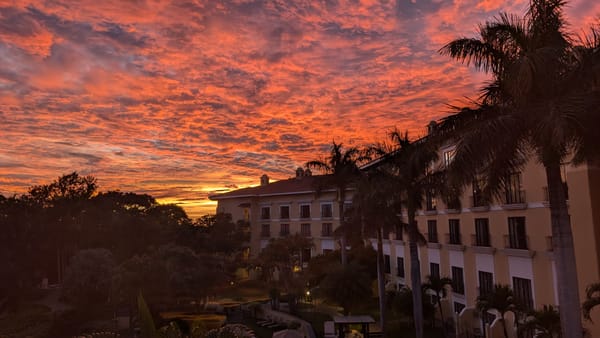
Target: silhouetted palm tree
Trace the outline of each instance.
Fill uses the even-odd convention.
[[[377,267],[381,330],[385,335],[385,282],[383,268],[383,232],[387,233],[389,229],[400,224],[399,211],[396,205],[398,201],[398,190],[394,189],[395,182],[394,177],[380,168],[375,168],[364,173],[356,185],[356,191],[353,197],[352,209],[350,210],[351,220],[346,226],[360,227],[362,233],[369,236],[375,233],[377,240]]]
[[[478,175],[485,178],[484,195],[498,195],[508,183],[508,177],[524,166],[532,153],[545,168],[551,213],[552,232],[556,266],[561,273],[558,277],[558,292],[563,336],[580,338],[582,330],[573,239],[566,201],[566,191],[561,176],[561,165],[571,155],[579,163],[598,158],[597,132],[590,130],[599,124],[598,103],[599,99],[598,86],[599,73],[598,39],[593,39],[588,47],[574,48],[564,32],[565,22],[563,15],[564,0],[531,0],[529,10],[523,18],[503,13],[493,21],[480,25],[480,38],[464,38],[453,41],[442,48],[441,52],[493,75],[493,80],[482,89],[482,95],[474,108],[457,108],[457,113],[443,120],[440,130],[442,135],[453,137],[457,142],[457,150],[451,172],[460,173],[458,181],[465,185]]]
[[[535,310],[529,313],[524,324],[520,328],[519,326],[520,335],[527,337],[527,334],[533,333],[532,337],[537,338],[561,338],[560,317],[558,310],[551,305],[544,305],[541,310]]]
[[[423,240],[419,232],[415,218],[417,210],[421,208],[425,194],[438,186],[437,173],[432,173],[431,168],[438,158],[438,150],[434,143],[422,139],[414,142],[408,139],[408,133],[402,134],[396,130],[390,134],[392,145],[391,151],[387,154],[389,164],[393,171],[397,185],[403,196],[403,204],[407,212],[407,229],[409,237],[409,246],[411,273],[411,286],[413,290],[421,290],[421,283],[420,264],[417,245]],[[423,304],[421,292],[413,292],[414,317],[416,337],[421,338],[423,334]]]
[[[422,285],[424,290],[429,290],[435,293],[437,305],[440,313],[442,324],[443,334],[445,338],[446,335],[446,329],[444,317],[443,308],[441,303],[441,299],[447,296],[447,291],[446,287],[452,284],[452,279],[448,277],[443,277],[428,275],[426,278],[427,282]]]
[[[517,307],[514,298],[513,290],[507,285],[496,284],[492,292],[478,296],[476,304],[478,310],[483,313],[493,309],[498,312],[500,321],[502,322],[504,334],[505,338],[509,338],[504,317],[507,312],[512,312],[516,315],[515,311]]]
[[[369,159],[359,148],[353,147],[344,149],[342,143],[336,143],[333,141],[329,157],[324,160],[320,160],[310,161],[306,163],[306,167],[311,168],[315,168],[323,171],[328,174],[322,183],[326,186],[333,186],[337,191],[339,218],[342,225],[344,216],[344,206],[346,194],[349,187],[357,179],[360,174],[359,165]],[[341,256],[342,264],[346,264],[347,260],[346,249],[346,239],[344,234],[341,235]]]

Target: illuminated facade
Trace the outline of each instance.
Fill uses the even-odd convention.
[[[305,262],[312,256],[336,249],[333,232],[340,225],[336,190],[320,187],[319,182],[324,176],[311,174],[309,170],[298,168],[295,177],[270,183],[266,175],[261,178],[261,185],[210,196],[210,199],[218,201],[217,212],[231,213],[234,221],[242,220],[249,221],[251,230],[250,254],[253,258],[266,246],[271,239],[284,237],[295,234],[300,234],[313,240],[314,247],[303,252],[302,262]],[[346,197],[349,204],[352,196],[350,191]]]

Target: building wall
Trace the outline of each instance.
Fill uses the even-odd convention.
[[[420,230],[427,238],[428,220],[436,220],[439,243],[429,243],[419,248],[421,269],[423,281],[430,274],[429,267],[430,263],[439,263],[441,277],[452,277],[451,270],[452,266],[464,268],[465,295],[451,293],[451,301],[461,303],[469,307],[474,307],[479,291],[479,282],[478,271],[492,272],[494,283],[507,284],[514,288],[513,277],[529,279],[531,283],[532,295],[534,308],[540,308],[545,304],[558,304],[556,285],[556,272],[551,244],[551,228],[550,211],[546,195],[546,176],[542,166],[532,162],[527,165],[522,173],[521,187],[525,192],[526,203],[517,205],[505,205],[499,200],[494,201],[489,208],[471,208],[471,188],[466,189],[466,193],[461,198],[462,207],[459,213],[448,209],[438,200],[436,211],[420,211],[416,219]],[[569,190],[569,207],[575,243],[580,295],[583,302],[585,295],[585,288],[591,283],[600,281],[600,263],[598,243],[600,243],[600,168],[585,166],[576,167],[568,166],[564,170]],[[527,250],[507,248],[508,217],[525,217],[525,225],[527,237]],[[402,279],[396,276],[396,259],[391,259],[392,273],[385,277],[390,281],[397,284],[410,286],[410,259],[407,245],[391,245],[390,256],[404,256],[406,276]],[[480,247],[475,245],[475,218],[487,218],[489,222],[490,247]],[[449,219],[456,219],[460,221],[461,245],[448,244]],[[584,324],[594,336],[600,336],[599,326],[586,322]],[[600,311],[595,311],[593,319],[600,320]],[[386,242],[399,242],[391,239]]]
[[[244,217],[244,209],[248,209],[251,232],[250,251],[250,257],[256,257],[261,249],[265,247],[270,239],[284,237],[280,232],[282,224],[289,224],[289,235],[301,234],[301,224],[310,224],[310,236],[313,240],[312,256],[322,254],[324,250],[333,250],[337,248],[332,234],[328,236],[322,233],[323,223],[332,223],[332,231],[339,227],[340,222],[338,204],[335,192],[329,191],[316,194],[314,192],[279,195],[263,196],[248,198],[231,198],[218,200],[217,211],[231,213],[235,222]],[[321,217],[321,204],[331,204],[332,212],[332,217]],[[310,205],[310,218],[300,218],[300,205]],[[289,206],[290,214],[288,219],[281,218],[280,211],[280,206]],[[261,209],[263,208],[270,208],[270,219],[261,219]],[[268,236],[262,233],[263,225],[269,227],[270,231]],[[352,194],[348,192],[346,198],[347,202],[351,202]]]

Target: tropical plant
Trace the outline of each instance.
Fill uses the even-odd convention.
[[[333,266],[330,273],[324,278],[320,285],[320,290],[326,298],[342,306],[346,315],[350,313],[354,308],[365,300],[365,295],[370,295],[372,291],[371,288],[371,280],[362,267],[354,263],[348,263],[350,264]]]
[[[324,160],[316,160],[307,162],[305,167],[319,169],[327,174],[319,183],[325,186],[333,186],[337,190],[338,210],[340,219],[340,223],[343,223],[344,215],[344,205],[347,191],[360,174],[359,165],[369,159],[359,148],[355,147],[344,148],[342,144],[334,141],[332,144],[329,157]],[[347,264],[346,243],[346,237],[343,233],[340,240],[341,260],[343,265]]]
[[[535,338],[561,338],[560,317],[558,309],[551,305],[544,305],[541,310],[535,310],[530,312],[525,320],[524,324],[519,327],[519,335],[525,337],[529,334]]]
[[[505,320],[505,314],[508,312],[513,312],[516,319],[516,313],[517,305],[515,301],[513,292],[509,285],[496,284],[492,291],[486,294],[481,295],[477,297],[476,306],[481,313],[485,313],[489,310],[496,310],[498,313],[498,317],[502,324],[505,338],[509,338]]]
[[[582,305],[582,310],[584,318],[592,322],[591,315],[592,309],[599,305],[600,305],[600,283],[593,283],[586,288],[586,298]]]
[[[376,234],[377,242],[377,274],[380,312],[380,328],[385,335],[385,281],[383,269],[383,233],[392,228],[401,224],[401,220],[398,216],[398,209],[395,204],[398,200],[398,194],[396,189],[394,189],[394,177],[390,175],[385,171],[380,168],[375,168],[363,174],[357,182],[356,189],[353,199],[352,207],[350,211],[350,221],[346,223],[343,227],[360,227],[360,233],[364,235],[369,235]]]
[[[588,45],[575,48],[565,32],[565,22],[563,11],[566,2],[562,0],[532,0],[524,17],[503,13],[494,20],[480,25],[480,38],[465,38],[454,40],[442,48],[441,52],[491,74],[493,80],[483,87],[480,99],[471,108],[456,108],[456,113],[444,119],[438,133],[456,141],[456,154],[450,171],[457,174],[459,183],[466,185],[475,177],[485,177],[483,190],[485,196],[500,196],[511,174],[519,171],[533,154],[545,168],[549,197],[554,250],[556,266],[562,272],[558,277],[558,292],[563,336],[578,338],[582,333],[578,288],[573,239],[566,201],[565,188],[561,176],[561,166],[571,155],[576,164],[598,158],[597,133],[593,130],[599,119],[598,106],[599,42],[596,33]]]
[[[436,297],[436,302],[440,313],[440,317],[442,322],[443,334],[445,338],[446,335],[446,327],[444,318],[443,307],[440,299],[447,297],[447,286],[450,286],[452,283],[452,279],[448,277],[443,277],[428,275],[426,278],[427,282],[422,285],[423,290],[430,291],[434,293]]]
[[[418,244],[425,242],[418,229],[416,221],[416,213],[421,207],[426,194],[440,186],[440,173],[432,172],[431,168],[438,158],[437,148],[433,142],[425,142],[424,140],[412,141],[408,138],[408,133],[403,134],[396,130],[390,134],[392,145],[387,153],[385,162],[391,172],[394,176],[395,186],[402,194],[402,203],[407,212],[407,228],[409,240],[410,265],[411,269],[411,285],[413,290],[421,290],[421,279],[420,264],[418,252]],[[421,292],[412,292],[415,317],[414,319],[416,338],[423,338],[423,301]]]

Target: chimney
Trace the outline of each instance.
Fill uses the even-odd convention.
[[[431,121],[427,126],[428,134],[432,134],[435,130],[437,126],[437,123],[435,121]]]
[[[300,178],[304,176],[304,169],[303,171],[302,167],[298,167],[296,171],[296,178]]]
[[[260,184],[261,186],[265,186],[269,184],[269,177],[265,174],[261,176],[260,180]]]

